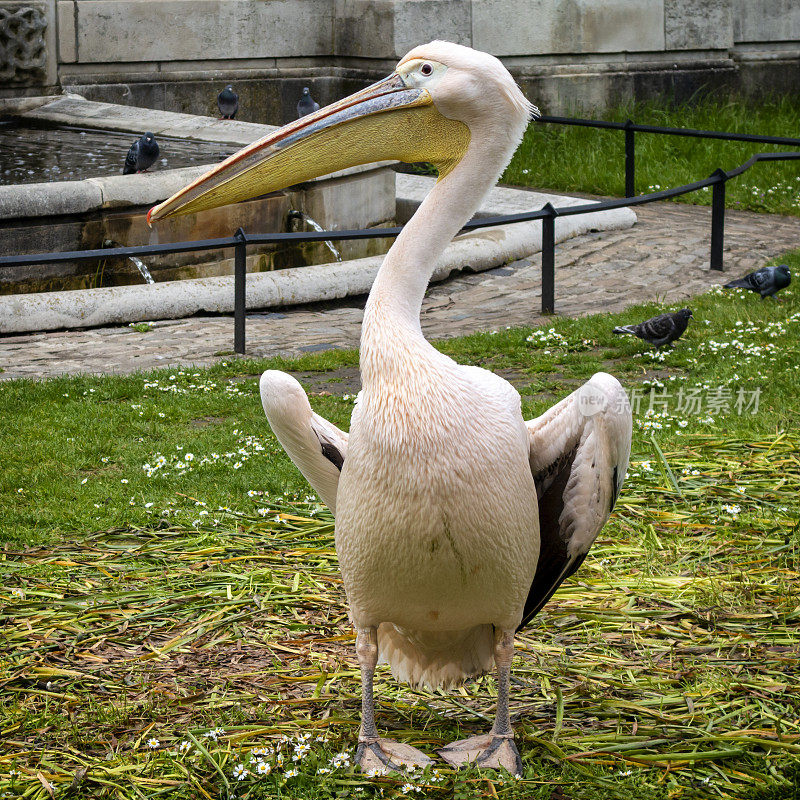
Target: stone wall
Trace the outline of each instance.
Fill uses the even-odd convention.
[[[631,99],[668,93],[680,99],[703,89],[759,95],[767,91],[792,92],[800,85],[800,3],[796,0],[131,0],[13,0],[0,0],[0,55],[10,49],[22,54],[21,63],[0,64],[0,74],[13,73],[11,80],[0,80],[0,95],[16,94],[51,83],[94,99],[200,114],[214,113],[216,93],[227,83],[234,83],[241,98],[241,119],[278,124],[290,119],[303,85],[309,85],[320,103],[329,102],[384,74],[410,47],[433,38],[445,38],[494,53],[502,58],[535,102],[549,113],[594,109]]]

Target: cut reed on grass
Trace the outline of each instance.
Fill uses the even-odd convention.
[[[799,541],[788,511],[800,491],[799,437],[787,434],[751,443],[700,434],[687,436],[684,449],[662,452],[674,477],[685,469],[696,474],[671,480],[658,469],[632,477],[610,524],[575,580],[564,586],[542,615],[519,636],[512,709],[526,767],[524,780],[446,771],[403,780],[362,778],[349,763],[330,767],[335,751],[352,749],[359,723],[359,677],[335,555],[332,518],[315,504],[272,505],[269,518],[232,515],[224,527],[110,530],[51,548],[5,549],[6,579],[0,622],[5,631],[2,677],[0,792],[40,799],[79,785],[83,796],[131,798],[153,795],[218,797],[305,796],[333,797],[345,786],[400,795],[414,785],[430,797],[487,786],[507,797],[548,797],[556,784],[571,784],[571,797],[600,797],[612,787],[618,797],[707,796],[739,798],[750,788],[780,784],[782,769],[800,754],[800,707],[797,690],[800,609],[796,591]],[[410,690],[383,674],[378,682],[380,725],[394,736],[431,750],[492,718],[493,680],[488,677],[450,694]],[[741,500],[742,491],[759,505],[726,520],[719,503]]]
[[[665,310],[654,305],[579,320],[553,319],[544,331],[506,330],[450,340],[438,346],[462,362],[506,370],[520,383],[525,416],[535,416],[600,368],[615,372],[643,401],[636,411],[631,469],[612,518],[579,571],[518,638],[511,706],[524,766],[523,780],[473,770],[371,778],[354,771],[352,757],[360,719],[359,675],[333,543],[333,520],[323,507],[304,497],[304,486],[265,429],[256,391],[258,368],[353,369],[354,353],[330,353],[290,364],[245,362],[144,376],[69,379],[0,384],[0,452],[13,437],[26,445],[0,471],[0,500],[7,523],[0,527],[0,756],[0,797],[200,798],[471,797],[661,800],[676,798],[787,800],[800,778],[800,704],[797,689],[800,666],[800,437],[797,433],[800,309],[791,286],[774,302],[746,293],[713,291],[692,300],[694,323],[673,350],[652,352],[610,330]],[[376,684],[379,728],[432,754],[441,744],[484,730],[493,713],[494,680],[490,675],[448,694],[410,690],[380,670]],[[346,426],[352,403],[352,386],[311,396],[315,410]],[[761,399],[758,411],[734,409],[740,389]],[[692,411],[679,404],[700,392],[705,405]],[[69,464],[50,456],[72,446]],[[784,263],[800,267],[800,254],[788,254]]]

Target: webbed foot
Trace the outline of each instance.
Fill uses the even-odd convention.
[[[438,751],[444,760],[456,767],[471,763],[483,768],[497,769],[504,768],[510,773],[516,775],[522,775],[522,764],[520,756],[512,735],[499,736],[490,733],[476,736],[454,742]]]
[[[426,766],[434,764],[433,760],[419,750],[410,745],[383,738],[371,741],[360,741],[358,747],[356,755],[356,761],[364,772],[373,772],[379,774],[386,774],[393,771],[404,772],[405,767],[419,768],[423,770]]]

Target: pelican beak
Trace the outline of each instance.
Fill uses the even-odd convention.
[[[438,112],[427,89],[407,86],[402,76],[396,72],[365,89],[278,129],[236,153],[147,213],[149,224],[166,217],[196,212],[246,200],[349,167],[390,159],[412,162],[431,161],[439,168],[441,178],[461,159],[469,143],[469,129],[465,124],[445,117]]]

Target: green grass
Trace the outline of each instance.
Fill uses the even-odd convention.
[[[578,191],[594,194],[624,196],[624,136],[622,132],[548,124],[532,124],[502,179],[508,183],[562,191]],[[723,102],[706,97],[680,106],[646,103],[604,112],[594,117],[623,122],[628,118],[641,124],[793,137],[800,138],[800,97],[750,104],[741,101]],[[674,187],[707,177],[718,168],[730,169],[745,161],[756,152],[791,151],[799,147],[774,146],[636,133],[636,187],[638,194]],[[800,161],[785,161],[772,164],[757,164],[741,176],[728,182],[726,189],[727,207],[800,216]],[[711,190],[703,190],[680,197],[679,202],[710,204]]]
[[[797,795],[800,744],[798,571],[800,567],[800,477],[797,380],[800,364],[800,296],[793,286],[773,302],[748,293],[712,291],[690,302],[696,318],[674,349],[655,354],[637,339],[611,335],[611,328],[662,310],[654,304],[578,320],[556,319],[540,330],[508,329],[439,343],[461,362],[482,365],[511,376],[522,392],[525,415],[537,415],[600,368],[617,375],[638,402],[630,473],[614,514],[583,566],[518,640],[511,708],[526,770],[522,782],[476,771],[431,773],[407,779],[363,777],[346,764],[330,766],[335,753],[353,753],[359,718],[358,672],[333,542],[333,522],[271,436],[257,397],[257,374],[268,366],[302,371],[315,409],[346,429],[353,404],[355,352],[318,353],[293,362],[228,361],[212,369],[186,369],[123,377],[87,377],[0,383],[0,493],[3,578],[0,591],[0,795],[45,800],[53,783],[56,797],[169,798],[499,797],[548,799],[558,787],[574,800],[708,798],[773,800]],[[483,730],[492,713],[496,685],[490,676],[450,693],[412,691],[380,670],[376,684],[379,729],[431,753],[445,742]],[[746,402],[758,393],[758,409],[735,410],[740,393]],[[309,748],[296,763],[290,759],[307,733]],[[256,775],[261,746],[271,774]],[[800,268],[800,251],[780,260]],[[680,408],[699,395],[701,408]]]

